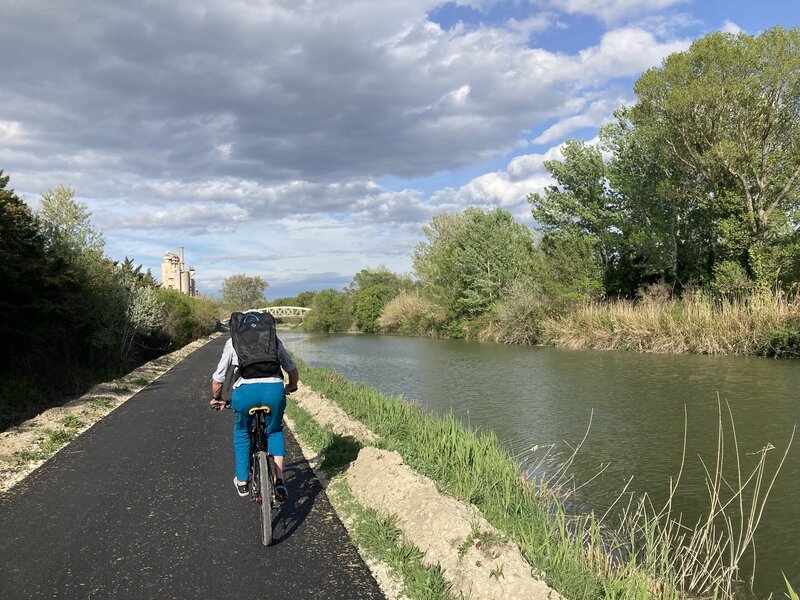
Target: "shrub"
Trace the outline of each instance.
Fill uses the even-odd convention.
[[[509,344],[534,344],[539,342],[541,334],[541,324],[548,312],[547,304],[544,298],[534,290],[522,284],[518,284],[513,286],[505,298],[499,303],[495,312],[495,317],[489,325],[480,332],[479,339],[486,341],[492,341]]]
[[[311,311],[303,324],[303,330],[318,333],[330,333],[347,331],[352,321],[350,299],[348,295],[333,289],[327,289],[316,293],[311,304]]]
[[[213,300],[201,298],[192,298],[176,290],[161,288],[157,290],[157,298],[163,304],[164,322],[159,331],[158,336],[162,343],[172,347],[180,347],[198,338],[211,333],[218,324],[219,304]]]
[[[408,335],[435,335],[439,333],[446,319],[443,311],[416,291],[400,293],[385,306],[377,322],[379,328],[386,333],[394,333]]]

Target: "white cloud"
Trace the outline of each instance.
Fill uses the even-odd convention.
[[[14,121],[8,121],[0,120],[0,144],[11,146],[12,145],[20,145],[24,140],[24,132],[22,123]]]
[[[608,96],[594,101],[579,114],[573,115],[557,122],[547,128],[533,140],[533,144],[549,144],[563,139],[576,129],[589,127],[596,128],[613,121],[613,111],[623,105],[632,103],[632,99],[626,95],[612,94]]]
[[[6,68],[16,85],[0,97],[1,114],[29,131],[30,150],[39,165],[13,154],[5,162],[10,170],[42,172],[41,162],[60,175],[76,169],[66,157],[95,155],[97,164],[82,163],[78,177],[95,180],[84,193],[98,196],[110,180],[103,156],[114,156],[113,178],[189,181],[196,178],[235,178],[266,183],[295,179],[317,181],[388,175],[413,177],[464,167],[479,159],[501,155],[516,147],[520,133],[537,121],[558,115],[575,90],[601,84],[604,79],[630,75],[657,62],[683,42],[661,43],[645,30],[630,28],[607,32],[599,45],[572,56],[526,46],[525,35],[546,25],[550,16],[537,15],[502,26],[444,31],[425,17],[439,2],[336,2],[269,4],[207,0],[201,7],[184,1],[147,9],[90,0],[65,0],[54,7],[40,0],[13,5],[0,23],[0,50],[25,45],[27,51]],[[51,33],[71,28],[74,35],[57,41]],[[74,23],[71,16],[79,3],[82,19]]]
[[[599,45],[581,51],[579,65],[588,71],[587,77],[598,76],[602,79],[636,75],[653,66],[657,65],[669,54],[687,49],[692,40],[682,39],[659,43],[652,33],[639,28],[630,27],[617,29],[605,33]]]
[[[721,26],[720,31],[727,33],[736,34],[742,32],[742,29],[735,23],[729,20],[725,20],[722,27]]]
[[[509,29],[517,32],[526,37],[539,32],[544,31],[556,24],[556,18],[554,14],[550,13],[539,13],[523,19],[510,19],[507,24]]]
[[[460,211],[469,206],[475,206],[486,210],[500,207],[509,210],[519,221],[531,223],[530,208],[526,197],[532,193],[541,193],[547,185],[551,185],[554,181],[544,166],[545,161],[561,159],[561,143],[542,153],[535,153],[517,156],[509,162],[506,169],[478,176],[459,188],[447,188],[439,191],[431,197],[431,205],[437,208],[436,212],[453,211]]]
[[[550,124],[533,142],[551,145],[576,128],[601,125],[624,95],[607,89],[613,80],[635,75],[689,44],[665,29],[656,34],[644,22],[607,31],[597,44],[572,54],[531,46],[530,35],[558,26],[555,12],[531,10],[528,17],[492,25],[475,23],[445,30],[427,18],[442,0],[333,1],[189,0],[143,5],[115,0],[31,0],[4,5],[0,28],[0,55],[16,57],[5,66],[0,89],[0,166],[11,176],[13,188],[32,195],[60,184],[72,185],[93,210],[115,256],[131,255],[163,245],[155,261],[181,238],[196,243],[199,257],[242,254],[241,245],[261,256],[295,255],[282,273],[307,273],[310,255],[319,274],[355,272],[367,256],[399,269],[408,260],[419,226],[440,210],[463,210],[467,205],[507,207],[519,216],[527,210],[524,197],[549,181],[541,163],[550,152],[516,157],[507,168],[435,191],[385,189],[378,183],[384,175],[400,181],[456,171],[518,151],[544,122]],[[593,14],[609,22],[634,11],[631,0],[588,2],[554,0],[547,6],[565,11]],[[209,258],[202,272],[218,280],[232,265]],[[641,13],[675,4],[676,0],[638,2]],[[461,0],[484,11],[493,1]]]
[[[580,13],[594,16],[608,23],[635,16],[648,12],[656,12],[675,5],[687,2],[689,0],[548,0],[549,5],[569,13]]]
[[[659,38],[674,38],[687,29],[694,26],[702,26],[703,22],[689,14],[684,12],[674,13],[649,15],[630,23],[629,26],[640,28],[650,32]]]

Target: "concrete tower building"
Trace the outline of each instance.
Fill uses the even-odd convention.
[[[193,297],[198,296],[195,285],[195,275],[196,271],[193,267],[189,267],[188,271],[184,269],[184,248],[180,246],[178,255],[172,252],[167,252],[162,260],[161,277],[161,286],[167,288],[174,289]]]

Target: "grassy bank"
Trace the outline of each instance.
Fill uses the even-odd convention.
[[[800,299],[779,294],[755,294],[745,298],[713,300],[704,293],[682,299],[646,297],[636,302],[622,300],[605,303],[594,303],[577,307],[560,316],[545,318],[542,323],[541,342],[548,344],[572,348],[615,349],[651,352],[712,354],[716,355],[731,354],[794,357],[800,356]]]
[[[668,508],[655,510],[646,498],[629,502],[617,524],[609,515],[570,515],[564,505],[562,481],[558,477],[535,482],[526,481],[520,469],[492,434],[479,434],[469,430],[451,416],[435,417],[420,410],[417,406],[384,395],[371,388],[349,382],[334,371],[301,366],[301,380],[341,406],[353,418],[360,421],[381,437],[378,446],[399,452],[408,465],[435,481],[444,492],[478,507],[489,522],[516,542],[536,573],[567,598],[631,598],[732,597],[733,583],[738,575],[738,563],[730,563],[728,555],[741,554],[742,546],[728,546],[728,539],[735,534],[714,528],[718,518],[729,519],[724,490],[718,490],[719,504],[710,508],[709,518],[693,531],[676,524]],[[339,439],[329,432],[316,432],[315,447],[325,454],[327,467],[333,469],[355,459],[360,445]]]
[[[441,310],[417,293],[401,294],[386,306],[378,322],[382,332],[391,334],[462,338],[521,345],[542,344],[577,349],[626,350],[644,352],[724,355],[729,354],[786,357],[800,357],[800,297],[780,293],[760,292],[734,298],[715,297],[706,292],[686,293],[678,299],[656,286],[638,299],[556,305],[530,290],[518,290],[500,302],[488,313],[472,320],[451,321]]]
[[[400,531],[392,518],[380,515],[374,510],[361,506],[354,498],[340,470],[356,458],[361,447],[360,443],[342,437],[321,426],[302,408],[290,401],[287,406],[286,414],[292,421],[293,433],[316,452],[324,457],[320,466],[332,479],[327,491],[340,516],[348,525],[349,532],[362,552],[386,565],[394,579],[400,582],[402,594],[411,600],[455,600],[450,587],[438,566],[423,564],[423,552],[403,539]]]

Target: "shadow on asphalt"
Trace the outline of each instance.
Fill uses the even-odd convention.
[[[315,476],[308,476],[310,471],[302,469],[301,464],[305,459],[299,459],[285,465],[284,476],[289,494],[289,500],[281,509],[276,516],[273,523],[273,545],[277,545],[284,541],[291,536],[309,515],[317,497],[322,491],[322,485]]]

